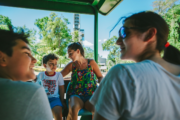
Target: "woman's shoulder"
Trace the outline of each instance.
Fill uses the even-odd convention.
[[[93,64],[97,62],[93,59],[85,59],[87,60],[89,64]]]
[[[73,64],[75,63],[72,61],[70,62],[65,66],[68,67],[72,67],[72,63]]]

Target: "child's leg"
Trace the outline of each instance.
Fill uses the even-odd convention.
[[[53,116],[55,120],[62,120],[62,107],[60,106],[56,106],[52,108],[52,110]]]
[[[50,104],[54,119],[57,120],[62,120],[62,106],[63,106],[59,98],[49,98],[49,100]]]

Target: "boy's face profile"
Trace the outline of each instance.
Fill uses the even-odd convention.
[[[55,72],[55,71],[57,68],[57,59],[51,60],[53,59],[49,59],[47,63],[48,64],[43,64],[46,69],[47,72]]]
[[[21,39],[17,39],[16,41],[16,45],[12,47],[12,56],[9,56],[2,52],[1,51],[1,56],[0,61],[1,71],[8,74],[4,77],[14,80],[19,80],[26,81],[31,79],[35,79],[35,76],[33,68],[35,63],[37,62],[36,60],[31,54],[30,48],[29,48],[27,43],[26,43],[22,40]]]

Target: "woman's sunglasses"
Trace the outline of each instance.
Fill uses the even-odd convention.
[[[146,30],[148,30],[146,29],[150,27],[144,28],[132,27],[128,27],[122,26],[119,31],[119,36],[123,39],[125,39],[127,36],[129,32],[128,33],[128,29],[133,29],[144,30],[142,31]]]

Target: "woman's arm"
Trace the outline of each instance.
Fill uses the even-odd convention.
[[[64,77],[72,71],[72,62],[71,62],[67,65],[66,66],[61,72],[62,76]]]
[[[103,77],[100,70],[98,65],[97,64],[94,60],[91,60],[90,62],[91,68],[92,66],[93,71],[96,75],[98,79],[98,83],[100,83]]]

